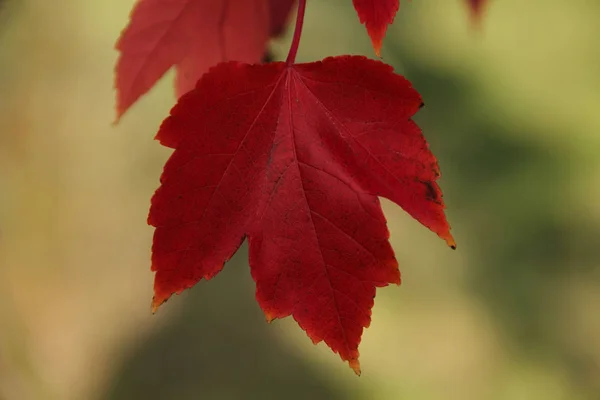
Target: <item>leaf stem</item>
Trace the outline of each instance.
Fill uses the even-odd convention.
[[[296,21],[294,33],[292,41],[288,55],[285,63],[289,66],[294,65],[301,37],[304,18],[306,6],[306,0],[298,0],[298,8]]]

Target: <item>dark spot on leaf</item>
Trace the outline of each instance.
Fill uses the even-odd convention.
[[[425,195],[427,200],[430,201],[434,202],[438,204],[441,204],[441,200],[437,190],[436,189],[433,182],[429,181],[421,181],[421,182],[425,187],[426,188]]]

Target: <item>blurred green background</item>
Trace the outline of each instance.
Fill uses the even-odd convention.
[[[409,78],[424,97],[426,107],[416,116],[444,172],[441,181],[458,250],[452,253],[444,243],[388,201],[384,204],[403,277],[403,286],[379,289],[371,327],[365,332],[360,350],[363,375],[359,378],[322,344],[316,347],[290,319],[268,325],[255,301],[245,245],[219,276],[173,299],[154,316],[149,313],[153,276],[148,267],[152,229],[145,224],[149,200],[169,152],[152,138],[174,102],[171,72],[113,128],[114,115],[113,68],[117,55],[113,47],[134,0],[6,0],[0,15],[0,400],[262,399],[600,400],[600,2],[585,0],[492,0],[481,31],[471,30],[464,1],[422,0],[404,3],[383,47],[383,59]],[[344,53],[374,55],[368,38],[348,0],[309,0],[299,60],[308,61]],[[284,58],[290,35],[272,45],[277,58]]]

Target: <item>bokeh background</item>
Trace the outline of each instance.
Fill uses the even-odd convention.
[[[458,250],[452,253],[444,243],[388,201],[384,204],[403,277],[403,286],[379,289],[371,327],[364,334],[361,352],[363,375],[359,378],[322,344],[316,347],[290,319],[267,324],[255,300],[245,244],[217,278],[173,299],[152,317],[150,310],[153,277],[148,266],[152,229],[145,224],[149,201],[169,152],[152,138],[174,102],[171,72],[113,128],[114,115],[113,68],[117,55],[113,47],[134,0],[3,0],[0,19],[0,400],[242,399],[600,400],[600,7],[598,0],[492,0],[481,30],[471,30],[464,0],[422,0],[404,3],[383,47],[383,58],[412,81],[427,103],[417,116],[443,171],[441,182]],[[348,0],[309,0],[300,58],[303,62],[344,53],[374,55],[368,38]],[[274,55],[284,59],[289,35],[273,44]]]

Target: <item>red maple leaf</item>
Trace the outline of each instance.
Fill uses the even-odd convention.
[[[116,66],[115,86],[117,90],[117,120],[172,67],[176,65],[176,92],[178,96],[192,89],[199,78],[212,66],[222,61],[235,60],[252,63],[259,62],[264,53],[270,33],[276,34],[281,31],[294,0],[140,0],[132,11],[129,24],[115,46],[121,53]]]
[[[372,42],[374,48],[377,55],[380,56],[380,51],[383,39],[386,33],[388,25],[393,23],[396,14],[399,9],[399,0],[353,0],[354,6],[358,14],[361,23],[365,25]]]
[[[155,227],[151,268],[155,273],[153,308],[157,308],[172,295],[216,275],[248,237],[251,272],[257,286],[256,297],[268,320],[292,315],[315,343],[324,341],[359,373],[358,347],[364,327],[369,326],[376,288],[401,281],[378,196],[388,198],[455,247],[445,216],[441,193],[436,181],[439,176],[438,165],[417,125],[410,119],[422,105],[421,97],[408,81],[384,63],[357,56],[342,56],[305,64],[277,63],[254,65],[232,62],[219,64],[202,77],[194,90],[181,97],[156,135],[161,144],[175,149],[161,175],[161,185],[153,197],[148,222]]]

